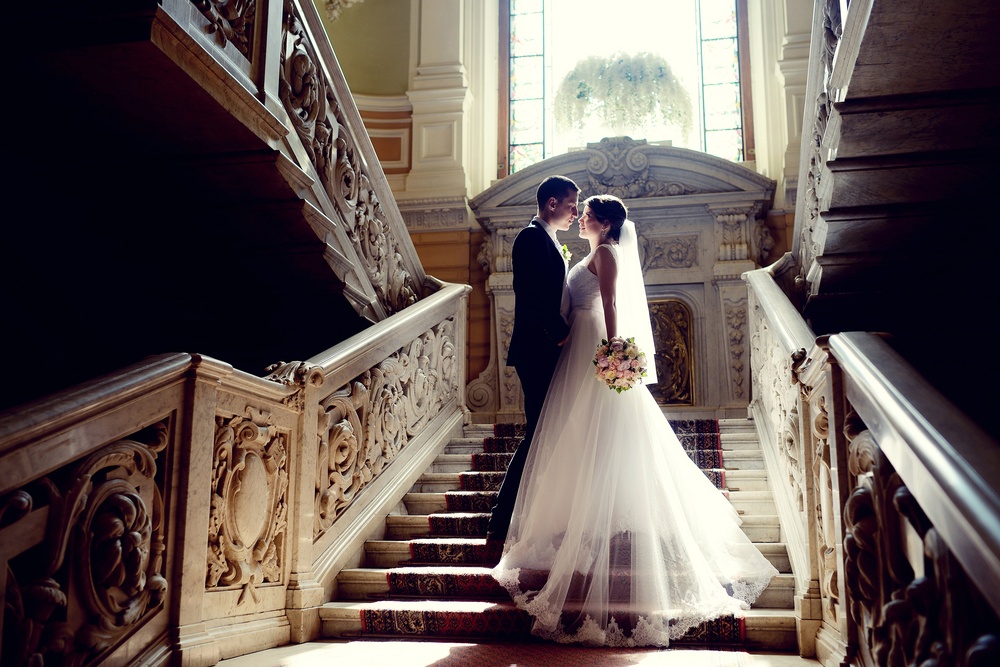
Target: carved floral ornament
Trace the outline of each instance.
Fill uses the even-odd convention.
[[[458,362],[454,340],[455,323],[452,317],[426,331],[406,346],[333,393],[321,403],[318,428],[318,448],[314,522],[314,538],[318,538],[355,499],[358,495],[441,410],[456,395]]]
[[[227,43],[232,43],[236,48],[248,61],[252,61],[253,51],[251,47],[254,38],[257,7],[257,0],[193,0],[195,5],[209,23],[206,27],[206,32],[215,36],[217,43],[224,48]]]
[[[247,406],[244,416],[217,416],[213,463],[211,507],[208,530],[208,557],[205,588],[242,587],[239,604],[259,601],[256,585],[282,582],[283,549],[288,507],[287,491],[288,481],[287,462],[288,434],[274,427],[269,413]]]
[[[164,570],[165,533],[162,494],[166,483],[156,464],[157,456],[165,450],[170,439],[169,421],[162,421],[127,438],[106,445],[92,455],[7,495],[0,502],[0,525],[8,527],[46,505],[49,513],[43,541],[7,562],[5,598],[3,664],[88,664],[163,607],[168,586]]]
[[[329,196],[338,207],[333,217],[344,224],[348,237],[359,257],[379,301],[389,314],[396,312],[419,300],[419,288],[405,266],[394,230],[387,220],[378,197],[371,184],[338,102],[322,68],[293,2],[285,1],[279,81],[279,96],[300,140]]]

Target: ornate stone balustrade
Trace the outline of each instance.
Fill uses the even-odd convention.
[[[359,314],[377,322],[415,302],[425,294],[424,272],[313,2],[287,1],[266,3],[211,0],[164,0],[153,19],[153,40],[172,59],[275,152],[275,168],[303,201],[301,215],[326,245],[325,259],[344,286],[344,292]]]
[[[811,331],[774,281],[795,268],[790,253],[779,264],[744,274],[750,288],[753,396],[750,408],[760,439],[796,582],[796,610],[801,654],[817,656],[826,666],[850,661],[864,665],[919,664],[936,656],[941,664],[991,664],[997,660],[1000,604],[992,594],[1000,579],[1000,447],[915,373],[878,335],[847,333],[814,339]]]
[[[251,376],[210,358],[185,354],[165,355],[0,416],[0,558],[5,613],[2,619],[4,665],[38,664],[64,654],[72,665],[101,661],[159,661],[173,653],[185,664],[213,664],[221,658],[316,636],[318,610],[338,571],[357,557],[362,544],[464,421],[465,309],[469,287],[437,283],[438,291],[311,360],[276,364],[267,378]]]

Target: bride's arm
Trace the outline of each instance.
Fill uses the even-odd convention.
[[[609,247],[601,245],[597,248],[592,263],[598,278],[605,318],[608,341],[617,336],[616,282],[618,273],[616,258]]]

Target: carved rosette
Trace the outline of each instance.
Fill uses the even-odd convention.
[[[84,664],[92,661],[139,627],[162,608],[168,587],[164,569],[165,529],[163,519],[164,474],[157,469],[156,459],[169,443],[169,424],[166,420],[106,446],[85,459],[11,493],[0,501],[0,525],[10,526],[41,507],[48,507],[48,519],[42,541],[7,563],[5,595],[3,665],[42,664]]]
[[[697,194],[700,190],[677,182],[663,182],[650,177],[649,159],[644,150],[647,145],[646,140],[634,140],[629,137],[621,137],[603,138],[600,142],[587,144],[590,154],[587,164],[587,182],[581,195],[586,196],[594,194],[609,194],[625,199],[644,197],[673,196]]]
[[[343,224],[380,303],[389,314],[396,312],[419,300],[419,287],[404,265],[396,233],[387,220],[338,103],[300,19],[295,4],[286,0],[284,9],[283,40],[279,81],[279,95],[300,140],[308,154],[328,194],[337,206],[336,218]]]
[[[855,487],[845,506],[845,569],[851,616],[858,628],[863,665],[983,665],[1000,663],[1000,622],[942,540],[868,430],[854,416],[845,423],[845,434],[849,438],[848,465]],[[917,577],[906,556],[903,523],[907,521],[923,542],[924,576]]]
[[[454,398],[458,381],[454,318],[449,318],[423,333],[406,346],[336,391],[322,402],[318,428],[318,451],[315,502],[314,537],[318,538],[354,500],[361,491],[384,470],[414,436]]]
[[[219,45],[224,47],[228,43],[232,43],[241,54],[249,61],[253,61],[253,45],[257,11],[256,0],[194,0],[194,4],[208,21],[206,32],[214,35]]]
[[[288,508],[287,503],[288,472],[287,468],[288,434],[274,427],[269,413],[246,407],[245,416],[216,416],[215,446],[213,464],[211,508],[208,530],[208,557],[206,579],[206,589],[238,587],[243,588],[238,603],[242,605],[249,600],[260,601],[255,587],[265,583],[280,583],[282,579],[283,550]]]

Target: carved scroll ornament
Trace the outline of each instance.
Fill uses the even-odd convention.
[[[48,519],[42,542],[9,561],[6,573],[3,651],[2,665],[83,664],[93,661],[162,608],[168,587],[164,565],[165,532],[162,495],[165,484],[163,474],[159,472],[155,461],[169,441],[169,424],[165,421],[104,447],[85,459],[11,493],[0,501],[0,526],[10,526],[40,507],[48,507]]]
[[[845,507],[845,570],[851,602],[850,611],[859,631],[861,663],[866,666],[900,665],[975,667],[1000,664],[1000,623],[968,575],[957,562],[880,449],[869,431],[862,431],[853,438],[849,446],[849,469],[858,482]],[[907,558],[901,529],[902,521],[907,521],[923,542],[924,576],[917,577]]]
[[[320,415],[315,503],[314,537],[319,537],[354,500],[363,489],[383,471],[407,444],[456,395],[458,362],[454,340],[454,318],[450,318],[426,331],[405,347],[362,374],[323,401]]]
[[[700,190],[678,182],[666,182],[651,178],[649,160],[643,149],[648,143],[644,140],[634,140],[629,137],[603,138],[600,142],[588,144],[588,148],[592,154],[587,163],[588,179],[584,194],[609,194],[625,199],[644,197],[673,196],[697,194]]]

